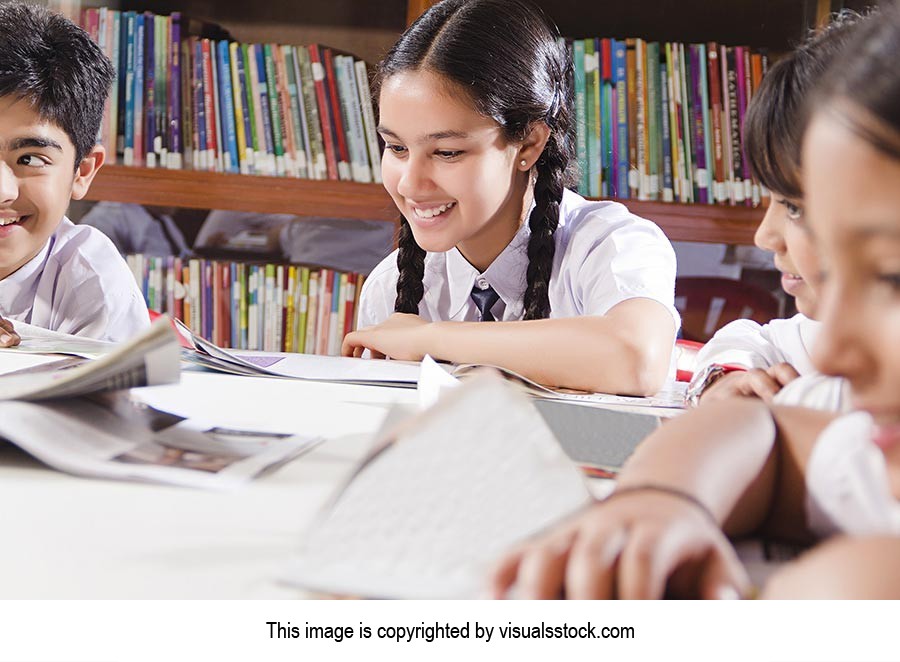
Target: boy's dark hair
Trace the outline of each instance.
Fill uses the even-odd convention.
[[[809,94],[833,61],[853,35],[862,17],[854,11],[845,10],[835,15],[828,25],[812,33],[806,41],[775,64],[764,77],[748,108],[744,126],[744,148],[752,173],[766,188],[792,198],[802,198],[802,188],[800,184],[800,158],[803,129],[803,116]]]
[[[28,101],[42,119],[58,126],[68,135],[75,148],[75,169],[96,143],[106,99],[114,74],[111,63],[87,33],[67,19],[42,7],[18,2],[0,3],[0,96]]]
[[[468,94],[477,111],[497,122],[509,142],[524,141],[535,122],[545,122],[552,128],[548,143],[536,164],[535,205],[529,219],[531,234],[528,249],[527,286],[524,297],[524,319],[538,319],[550,316],[549,283],[555,250],[554,233],[558,225],[563,188],[572,183],[575,145],[573,71],[566,47],[560,42],[557,28],[528,0],[443,0],[429,9],[410,26],[379,66],[377,85],[393,75],[404,71],[427,70],[440,75]],[[423,294],[424,252],[416,243],[406,218],[401,220],[398,260],[399,277],[395,311],[416,314]]]
[[[835,62],[817,90],[809,106],[809,116],[823,108],[830,113],[873,147],[892,158],[900,160],[900,4],[893,2],[880,7],[854,34],[852,41],[848,44],[840,61]]]

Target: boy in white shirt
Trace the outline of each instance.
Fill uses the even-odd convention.
[[[0,5],[0,320],[0,347],[19,344],[13,323],[20,321],[66,333],[113,341],[124,340],[150,324],[146,306],[132,275],[110,241],[96,229],[75,225],[64,216],[70,200],[83,198],[105,158],[104,148],[96,143],[105,101],[114,71],[108,60],[85,32],[66,19],[43,8],[14,2]]]

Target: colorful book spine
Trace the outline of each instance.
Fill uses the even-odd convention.
[[[674,196],[672,145],[669,106],[669,92],[668,75],[664,66],[659,70],[661,110],[660,116],[661,134],[662,174],[662,200],[666,202],[674,202]]]
[[[661,118],[663,107],[660,96],[660,47],[658,42],[648,42],[646,46],[647,58],[646,81],[647,101],[648,157],[648,196],[650,200],[658,200],[660,195],[662,169],[661,162]]]
[[[281,47],[285,73],[285,78],[292,126],[294,133],[295,148],[294,157],[298,176],[306,178],[313,178],[311,170],[312,159],[307,126],[298,76],[299,71],[296,65],[294,47],[285,45]]]
[[[232,41],[228,46],[233,97],[238,161],[238,169],[241,174],[250,174],[253,160],[252,143],[248,144],[248,139],[252,140],[250,136],[249,114],[245,107],[246,99],[246,81],[240,44]]]
[[[320,46],[311,44],[308,48],[309,61],[312,77],[320,122],[321,132],[328,176],[329,179],[340,179],[338,164],[337,144],[332,137],[333,130],[332,126],[331,109],[326,92],[325,68],[320,55]]]
[[[171,169],[180,169],[184,166],[183,157],[184,146],[182,142],[182,115],[183,101],[182,97],[183,85],[181,31],[181,15],[177,12],[173,12],[168,23],[169,31],[169,41],[170,73],[167,81],[168,121],[168,157],[166,166]]]
[[[265,174],[273,176],[278,174],[277,152],[275,148],[274,128],[272,124],[272,115],[269,101],[270,97],[268,89],[269,82],[267,78],[266,73],[264,49],[262,45],[257,44],[252,47],[256,62],[256,74],[254,83],[258,88],[257,97],[258,101],[257,116],[261,121],[263,137],[265,141],[266,157],[266,164]]]
[[[229,44],[224,40],[216,43],[218,61],[217,72],[219,80],[219,98],[222,104],[220,115],[224,126],[223,131],[224,143],[223,148],[224,162],[224,172],[236,173],[240,172],[240,165],[237,138],[237,130],[235,118],[235,110]]]
[[[614,81],[616,98],[616,154],[617,172],[616,187],[613,195],[619,198],[627,199],[630,193],[629,180],[630,173],[628,119],[628,105],[626,47],[624,41],[612,40]]]
[[[347,136],[350,155],[352,180],[365,183],[372,183],[372,173],[367,150],[362,114],[362,110],[360,106],[353,60],[351,56],[338,55],[334,57],[334,69],[337,80],[343,118]]]
[[[698,203],[705,204],[709,203],[709,180],[707,167],[703,111],[704,100],[701,85],[703,81],[700,73],[705,70],[706,63],[705,57],[701,59],[701,53],[697,44],[691,44],[688,48],[692,98],[691,109],[692,136],[694,160],[694,180],[696,192],[696,199]]]
[[[337,88],[337,83],[333,60],[333,52],[328,48],[322,48],[323,63],[325,68],[326,96],[331,109],[332,133],[337,148],[339,177],[343,180],[352,180],[352,172],[350,154],[347,141],[346,126],[342,117],[340,97]]]
[[[589,179],[590,173],[588,161],[586,101],[585,54],[585,48],[583,40],[575,40],[572,44],[572,57],[574,65],[575,113],[576,131],[576,157],[579,175],[578,192],[585,196],[589,195]]]
[[[268,97],[268,103],[273,141],[273,147],[275,158],[276,176],[286,176],[284,134],[284,120],[282,116],[278,93],[278,82],[276,77],[275,66],[271,44],[262,44],[260,47],[266,74],[260,74],[260,82],[265,78]]]

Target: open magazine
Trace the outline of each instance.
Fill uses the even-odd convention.
[[[155,482],[203,488],[233,488],[248,481],[261,472],[278,466],[315,446],[322,438],[294,434],[219,427],[209,422],[183,418],[159,411],[132,400],[128,391],[116,391],[93,396],[41,403],[14,401],[0,402],[0,435],[53,468],[83,476]]]
[[[176,327],[182,338],[183,354],[182,358],[186,361],[212,370],[242,375],[280,377],[316,381],[322,381],[369,385],[394,386],[411,388],[416,386],[420,367],[418,362],[396,361],[376,361],[354,358],[291,353],[262,352],[245,350],[226,350],[193,333],[180,320],[175,320]]]
[[[391,360],[387,361],[303,354],[255,352],[243,350],[226,350],[196,335],[177,319],[176,324],[185,348],[183,360],[211,369],[235,374],[274,376],[310,380],[413,388],[419,383],[421,363]],[[684,409],[685,384],[673,382],[652,397],[635,397],[601,393],[592,393],[544,386],[506,368],[481,364],[441,365],[442,369],[455,377],[465,377],[479,368],[493,368],[522,387],[533,397],[596,404],[632,407],[650,407],[677,410]]]
[[[167,384],[180,381],[180,346],[168,320],[163,319],[129,342],[119,345],[100,343],[90,352],[92,340],[85,340],[17,324],[25,348],[0,349],[0,369],[5,357],[37,351],[37,346],[50,353],[76,355],[0,375],[0,439],[6,439],[52,467],[78,475],[159,482],[196,487],[227,488],[241,484],[266,469],[281,464],[318,443],[320,438],[296,435],[289,431],[278,432],[223,428],[212,422],[182,418],[131,400],[129,388]]]
[[[94,359],[72,362],[51,363],[24,370],[20,370],[0,376],[0,400],[26,400],[33,401],[72,397],[104,391],[178,382],[180,374],[179,347],[177,339],[166,320],[159,320],[145,332],[125,343],[108,347]],[[71,336],[44,331],[40,338],[44,353],[73,353],[64,350],[72,347]],[[27,351],[35,346],[23,325],[17,325],[17,331],[24,334],[22,343],[26,349],[12,348],[2,349],[0,352],[16,352]]]
[[[299,556],[285,572],[285,582],[328,593],[375,597],[422,598],[477,597],[482,591],[488,568],[502,552],[589,504],[592,500],[579,470],[565,455],[533,403],[512,386],[495,375],[481,375],[442,395],[436,405],[421,415],[401,422],[375,449],[304,538]]]

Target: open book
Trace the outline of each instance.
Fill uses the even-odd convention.
[[[527,398],[496,375],[480,375],[448,393],[432,408],[395,428],[362,465],[320,520],[308,531],[301,554],[285,574],[286,582],[329,593],[383,597],[432,598],[475,597],[483,590],[488,568],[502,552],[592,502],[580,472],[561,450],[544,420]]]

